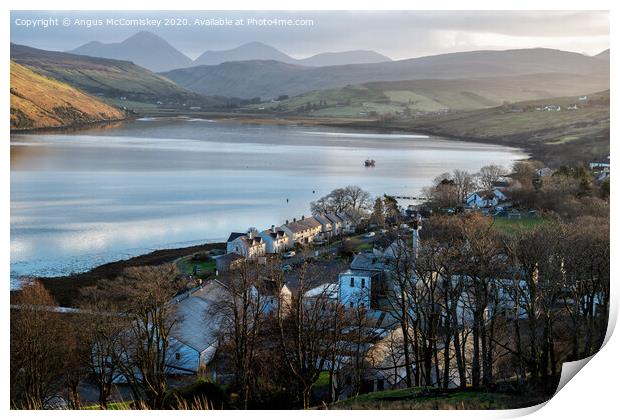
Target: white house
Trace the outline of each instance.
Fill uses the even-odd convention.
[[[251,232],[247,233],[240,233],[232,232],[227,241],[227,253],[236,253],[248,259],[253,259],[265,255],[266,251],[266,245],[262,237]]]
[[[591,170],[595,171],[599,171],[609,173],[610,171],[610,156],[605,157],[607,158],[600,159],[596,161],[591,162],[589,165]]]
[[[343,231],[343,225],[344,221],[335,213],[328,213],[324,215],[330,222],[331,222],[333,235],[334,236],[336,237],[341,235]]]
[[[506,195],[500,188],[496,187],[490,191],[484,192],[474,192],[469,195],[466,199],[466,203],[467,207],[472,208],[483,208],[494,207],[500,204],[500,202],[508,200]]]
[[[265,230],[260,233],[261,238],[263,238],[266,248],[266,253],[277,254],[287,250],[289,247],[289,239],[287,233],[283,229],[273,226],[269,229]]]
[[[330,239],[334,236],[333,229],[333,225],[330,219],[327,218],[326,215],[317,215],[313,217],[321,224],[321,232],[323,236],[324,239]]]
[[[306,245],[312,243],[316,237],[321,235],[322,229],[321,223],[313,217],[306,218],[304,216],[299,220],[295,219],[290,223],[288,222],[280,227],[288,235],[288,246],[293,247],[297,243],[302,245]]]
[[[355,220],[347,214],[343,212],[337,212],[336,214],[342,221],[342,231],[345,233],[353,233],[355,232],[356,224]]]
[[[173,326],[169,336],[169,364],[170,373],[186,374],[207,373],[215,380],[216,371],[209,372],[208,366],[213,359],[218,348],[217,330],[221,322],[218,316],[209,310],[215,304],[225,297],[224,288],[218,281],[212,281],[194,292],[178,298],[178,302],[175,306],[177,321]]]
[[[338,291],[338,296],[340,303],[348,307],[353,308],[359,307],[366,308],[370,308],[371,304],[371,293],[373,278],[377,274],[370,271],[352,270],[351,269],[339,274]]]

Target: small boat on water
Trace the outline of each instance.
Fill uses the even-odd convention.
[[[364,166],[367,167],[374,167],[375,165],[375,160],[373,159],[367,159],[366,161],[365,159]]]

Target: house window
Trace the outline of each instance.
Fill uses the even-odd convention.
[[[365,288],[365,278],[362,278],[361,281],[361,288]]]
[[[350,280],[350,287],[355,287],[355,282],[354,277],[351,277]]]
[[[177,352],[176,354],[175,352],[175,356],[176,360],[180,360],[181,355],[179,355],[181,354]]]

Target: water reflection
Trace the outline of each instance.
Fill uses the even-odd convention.
[[[60,132],[11,136],[11,261],[12,279],[25,274],[60,275],[89,268],[100,263],[168,246],[224,239],[230,231],[255,226],[261,228],[309,213],[309,202],[339,186],[357,184],[374,194],[390,193],[415,195],[438,174],[456,168],[475,171],[489,162],[506,165],[525,156],[516,149],[480,144],[464,143],[420,136],[349,132],[330,129],[282,126],[255,126],[186,119],[157,119],[115,124],[72,133]],[[367,157],[377,160],[376,168],[365,168],[362,163]]]

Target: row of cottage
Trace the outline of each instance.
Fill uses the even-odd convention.
[[[322,242],[344,234],[354,233],[356,224],[352,217],[343,212],[337,212],[308,217],[303,216],[299,219],[294,218],[292,222],[286,221],[286,223],[278,227],[274,226],[259,233],[251,231],[244,233],[232,232],[227,241],[227,254],[233,253],[248,259],[253,259],[268,254],[277,254],[293,248],[297,244],[304,246],[316,242]]]

